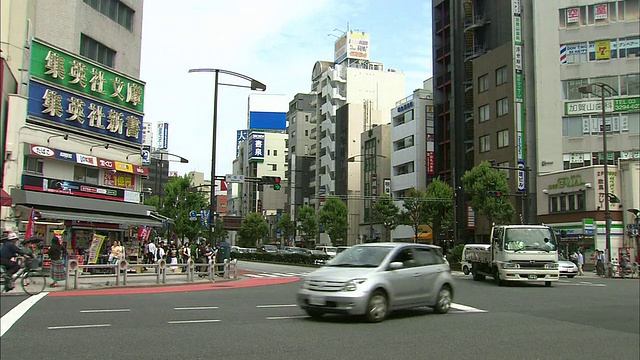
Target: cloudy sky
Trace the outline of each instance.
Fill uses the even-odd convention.
[[[193,170],[203,172],[208,180],[210,172],[213,106],[213,74],[187,72],[191,68],[218,68],[244,74],[267,85],[267,94],[285,94],[289,99],[299,92],[305,93],[311,90],[311,73],[314,63],[319,60],[333,61],[334,40],[346,29],[366,31],[370,37],[370,60],[382,62],[388,68],[394,68],[406,75],[407,95],[422,85],[422,81],[431,77],[431,0],[404,0],[400,2],[384,0],[246,0],[242,2],[222,0],[145,0],[144,5],[142,43],[141,79],[146,82],[144,108],[146,121],[155,124],[162,122],[169,122],[169,152],[189,159],[189,164],[170,163],[171,169],[183,174]],[[219,90],[216,169],[216,175],[230,174],[235,154],[235,131],[246,128],[248,89],[221,86]],[[220,75],[219,82],[247,84],[238,78]]]

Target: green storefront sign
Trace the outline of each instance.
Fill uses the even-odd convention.
[[[33,39],[31,50],[31,63],[30,70],[31,76],[79,93],[84,94],[110,104],[142,114],[143,113],[144,83],[140,81],[106,68],[90,60],[76,56],[38,40]]]
[[[614,107],[614,111],[623,111],[627,112],[632,111],[640,111],[640,97],[635,97],[637,98],[631,98],[615,99],[613,109]]]
[[[630,98],[608,99],[605,100],[605,112],[633,112],[640,111],[640,97],[628,97]],[[565,115],[579,115],[584,114],[597,113],[602,111],[602,104],[601,100],[589,100],[585,101],[569,102],[565,103]]]
[[[523,78],[522,73],[516,73],[515,78],[515,86],[516,84],[515,97],[517,102],[522,102],[524,98],[524,89]]]

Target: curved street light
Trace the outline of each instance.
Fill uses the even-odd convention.
[[[217,122],[218,85],[222,85],[236,87],[248,88],[252,90],[262,91],[266,91],[266,85],[248,76],[238,73],[222,69],[208,68],[196,68],[187,70],[190,73],[214,73],[214,96],[213,115],[212,138],[211,172],[211,184],[215,183],[216,148]],[[219,82],[219,74],[223,74],[233,76],[250,82],[250,85],[244,85],[228,83],[223,83]],[[215,196],[215,186],[211,186],[210,197],[210,220],[216,212]],[[210,221],[209,228],[209,242],[213,245],[213,228]]]
[[[605,216],[605,245],[607,253],[607,261],[610,262],[612,257],[611,248],[611,224],[609,183],[608,164],[607,138],[606,113],[606,96],[611,97],[618,94],[614,88],[607,84],[600,82],[596,82],[581,86],[578,89],[581,94],[589,94],[601,97],[602,122],[604,169],[604,182]],[[599,91],[595,89],[599,87]]]

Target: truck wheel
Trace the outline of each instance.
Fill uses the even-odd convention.
[[[494,268],[493,273],[494,280],[497,285],[500,286],[504,286],[504,281],[500,278],[498,269],[496,268]]]
[[[470,272],[468,266],[465,265],[463,268],[463,271],[464,275],[469,275]]]
[[[546,287],[550,287],[552,286],[552,282],[550,281],[545,281],[545,285]]]
[[[485,278],[485,276],[477,273],[477,270],[476,270],[472,268],[472,272],[473,280],[476,281],[483,281]]]

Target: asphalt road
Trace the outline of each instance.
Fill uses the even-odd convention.
[[[122,359],[180,358],[197,359],[449,359],[473,358],[486,359],[638,359],[640,355],[640,280],[583,278],[565,279],[550,288],[528,285],[497,286],[490,282],[476,282],[458,274],[455,302],[472,308],[443,315],[433,314],[428,308],[395,313],[382,324],[366,324],[355,318],[328,316],[319,321],[309,319],[294,305],[294,295],[301,282],[261,287],[173,293],[106,296],[45,297],[35,304],[0,340],[0,358],[5,359],[30,359],[44,357],[51,359]],[[289,268],[261,264],[256,271],[282,273],[291,272]],[[3,314],[20,297],[3,297],[1,301]]]

